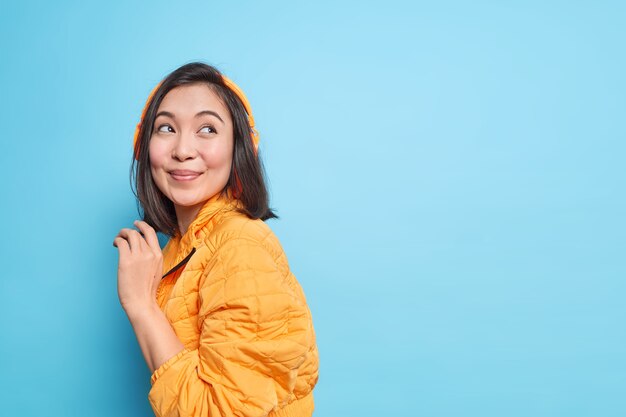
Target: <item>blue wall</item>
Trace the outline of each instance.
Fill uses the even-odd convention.
[[[147,95],[158,80],[180,65],[197,59],[214,65],[240,85],[250,99],[257,123],[274,206],[282,219],[268,221],[281,240],[313,313],[321,359],[315,416],[626,416],[625,193],[626,115],[626,9],[621,2],[391,2],[376,3],[319,1],[306,5],[288,1],[182,2],[3,2],[0,18],[0,87],[4,237],[1,244],[3,276],[0,282],[0,402],[3,415],[44,416],[149,416],[149,372],[116,294],[117,249],[111,245],[115,234],[139,216],[129,183],[133,131]]]

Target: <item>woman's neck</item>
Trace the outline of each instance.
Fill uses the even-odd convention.
[[[198,214],[200,210],[205,202],[203,202],[192,206],[175,206],[178,228],[181,236],[185,235],[187,230]]]

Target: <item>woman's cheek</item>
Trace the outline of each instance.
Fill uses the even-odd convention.
[[[219,169],[229,164],[232,157],[232,152],[229,156],[227,150],[220,146],[215,146],[211,148],[204,150],[204,160],[207,167],[214,169]]]
[[[158,140],[158,138],[153,138],[149,145],[149,150],[150,158],[153,163],[157,165],[161,165],[164,159],[164,157],[167,153],[167,146],[166,142]]]

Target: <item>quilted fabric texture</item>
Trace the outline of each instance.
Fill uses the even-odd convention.
[[[319,361],[312,319],[302,288],[291,271],[280,243],[269,227],[261,220],[253,220],[234,210],[240,202],[215,196],[206,202],[184,235],[170,239],[164,250],[164,276],[157,291],[157,301],[185,348],[153,372],[148,397],[156,416],[268,416],[272,417],[311,416],[314,410],[313,389],[317,382]]]

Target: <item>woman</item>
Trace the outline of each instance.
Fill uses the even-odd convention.
[[[118,293],[121,304],[131,323],[151,374],[151,387],[148,397],[156,416],[311,416],[314,408],[312,391],[318,379],[318,354],[311,314],[301,287],[292,273],[280,243],[264,220],[277,217],[268,206],[268,196],[258,152],[258,135],[248,101],[242,91],[215,68],[203,63],[189,63],[175,70],[156,86],[150,95],[136,130],[133,167],[136,195],[144,211],[144,220],[134,222],[138,230],[124,227],[113,241],[119,252]],[[171,238],[161,252],[156,231],[167,234]]]

